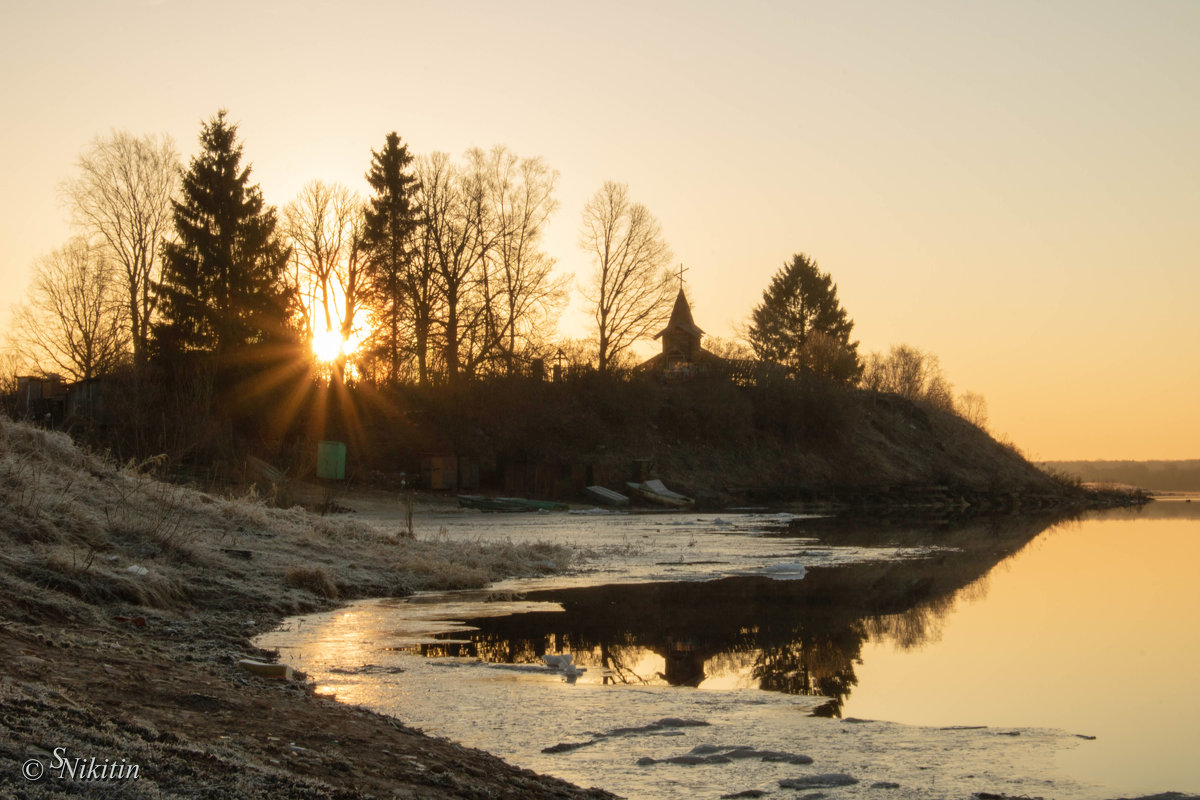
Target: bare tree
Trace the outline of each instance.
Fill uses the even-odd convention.
[[[363,230],[365,217],[363,203],[351,190],[339,184],[328,184],[318,180],[305,185],[297,199],[287,206],[284,215],[284,231],[292,248],[293,281],[301,300],[301,323],[307,336],[314,339],[321,337],[343,345],[355,332],[357,318],[364,302]],[[344,347],[334,360],[339,369],[345,358]]]
[[[21,355],[9,347],[0,352],[0,398],[8,397],[16,393],[18,382],[18,376],[22,374],[23,362]]]
[[[11,331],[4,350],[0,351],[0,414],[6,414],[14,418],[18,415],[17,398],[19,383],[18,376],[26,373],[24,366],[24,360],[19,353],[12,349]]]
[[[755,358],[754,350],[741,338],[723,338],[709,335],[704,338],[704,349],[722,359],[736,361],[749,361]]]
[[[955,412],[952,387],[943,374],[938,357],[911,345],[902,344],[892,346],[888,354],[873,353],[868,357],[860,382],[865,389],[898,394],[910,400],[923,401],[943,410]]]
[[[959,397],[956,407],[959,414],[963,419],[981,429],[986,430],[988,422],[988,414],[986,398],[982,394],[970,391],[964,391]]]
[[[118,365],[128,352],[130,337],[127,317],[128,307],[124,304],[116,267],[109,258],[107,248],[93,246],[80,236],[38,261],[35,267],[34,279],[24,303],[14,310],[13,341],[19,352],[43,371],[62,373],[75,380],[83,380],[105,374]]]
[[[483,152],[478,150],[468,151],[466,166],[455,167],[444,152],[419,158],[416,173],[420,186],[417,197],[422,214],[422,255],[429,260],[432,274],[436,276],[441,309],[444,362],[447,379],[455,381],[463,371],[463,356],[468,344],[473,355],[467,358],[468,372],[486,349],[478,340],[475,318],[480,315],[478,304],[471,306],[473,282],[478,279],[491,244]]]
[[[511,375],[516,372],[519,353],[545,342],[544,333],[553,329],[558,316],[567,299],[566,287],[569,277],[554,275],[555,260],[541,249],[543,227],[558,205],[553,196],[558,174],[547,166],[542,158],[520,158],[503,146],[495,146],[487,157],[487,172],[491,221],[495,228],[485,274],[487,316],[493,342],[505,371]]]
[[[109,256],[123,272],[126,311],[124,318],[129,330],[136,365],[144,364],[150,332],[150,322],[156,306],[155,283],[158,275],[160,246],[172,223],[172,200],[178,181],[180,162],[172,139],[166,135],[136,137],[126,132],[114,132],[106,138],[97,137],[78,159],[78,177],[64,183],[63,192],[75,221],[92,241],[103,242]]]
[[[578,375],[593,370],[596,351],[596,345],[593,339],[581,338],[565,338],[555,342],[556,348],[553,357],[556,363],[560,364],[566,371],[568,375]]]
[[[615,358],[639,339],[648,337],[666,322],[671,306],[671,280],[666,267],[672,255],[661,233],[661,226],[645,207],[629,201],[627,185],[607,181],[583,209],[580,246],[591,255],[595,268],[591,292],[584,294],[588,301],[595,304],[594,316],[598,338],[598,370],[607,372]]]

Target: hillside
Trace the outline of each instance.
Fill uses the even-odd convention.
[[[359,415],[362,427],[337,432],[349,442],[349,479],[366,483],[395,482],[401,470],[410,482],[430,455],[457,456],[463,488],[578,501],[583,486],[596,483],[618,489],[637,476],[655,476],[708,507],[755,502],[815,501],[865,505],[926,503],[975,506],[1056,505],[1081,501],[1078,487],[1050,476],[1025,460],[1018,451],[954,415],[892,395],[790,381],[742,386],[715,377],[672,383],[648,380],[607,381],[593,375],[560,384],[531,381],[493,382],[451,392],[410,392],[384,403],[359,401],[359,407],[393,409]],[[293,475],[304,471],[304,463],[292,463]]]

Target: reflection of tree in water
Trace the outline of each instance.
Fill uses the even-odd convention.
[[[541,660],[530,641],[509,639],[500,637],[473,635],[470,641],[452,641],[440,643],[426,643],[419,646],[418,650],[421,655],[432,658],[441,657],[476,658],[489,663],[531,663]]]
[[[981,599],[987,595],[989,580],[986,575],[952,593],[935,596],[899,613],[869,616],[860,621],[870,641],[889,641],[901,649],[907,650],[940,641],[944,621],[951,610],[960,602]]]
[[[488,663],[542,665],[544,655],[571,652],[577,665],[602,668],[603,684],[633,684],[644,685],[661,679],[670,682],[668,673],[658,670],[647,673],[638,671],[637,666],[651,651],[639,645],[633,644],[625,637],[618,643],[609,638],[596,642],[584,642],[581,638],[574,645],[569,637],[553,633],[531,638],[513,638],[508,635],[481,631],[472,634],[469,641],[450,641],[420,644],[414,648],[415,652],[426,658],[476,658]],[[447,635],[462,638],[462,632]]]
[[[635,668],[636,663],[643,659],[646,652],[645,648],[606,644],[602,643],[599,648],[600,653],[599,664],[604,668],[603,683],[608,684],[647,684],[651,682],[650,678],[637,672]]]
[[[853,664],[860,661],[859,655],[864,637],[854,629],[847,628],[833,636],[814,637],[806,635],[777,647],[768,648],[761,651],[753,673],[759,679],[761,688],[796,695],[829,697],[829,701],[813,712],[823,716],[840,715],[841,706],[857,682]]]
[[[488,662],[541,664],[544,653],[573,652],[576,663],[601,670],[605,683],[643,683],[661,680],[676,686],[697,686],[720,664],[746,667],[760,689],[831,698],[814,713],[836,717],[858,681],[855,670],[866,640],[889,640],[906,649],[939,638],[943,619],[960,599],[986,593],[986,574],[995,564],[1017,551],[1047,526],[1047,519],[1008,520],[1000,524],[990,519],[955,528],[881,530],[876,521],[867,530],[833,531],[821,537],[823,544],[937,544],[945,547],[927,558],[811,569],[803,581],[778,581],[757,577],[729,578],[701,583],[615,585],[530,592],[526,600],[556,602],[562,611],[535,611],[463,621],[479,630],[447,634],[447,638],[470,638],[469,642],[449,641],[420,648],[425,655],[476,656]]]

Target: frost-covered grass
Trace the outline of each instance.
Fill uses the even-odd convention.
[[[484,543],[477,540],[456,540],[447,538],[442,530],[436,537],[408,541],[395,565],[420,589],[447,589],[483,586],[490,582],[509,577],[529,577],[564,571],[573,559],[573,551],[562,545],[545,542],[517,543],[509,541]]]
[[[332,597],[404,594],[417,589],[476,588],[504,577],[538,575],[567,568],[572,551],[558,545],[453,541],[443,536],[420,538],[379,530],[348,515],[318,516],[299,507],[275,509],[254,494],[221,498],[157,478],[158,460],[122,465],[77,447],[67,435],[0,418],[0,597],[12,600],[18,612],[35,617],[83,614],[78,606],[114,603],[161,608],[184,607],[198,602],[230,609],[262,604],[286,614]]]

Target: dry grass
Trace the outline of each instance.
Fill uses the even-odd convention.
[[[443,797],[600,797],[552,780],[533,777],[480,753],[421,736],[386,718],[319,698],[304,683],[249,680],[233,666],[241,656],[266,657],[247,638],[274,625],[282,615],[329,606],[338,597],[403,593],[423,585],[476,585],[489,577],[565,564],[565,553],[538,546],[464,547],[381,532],[348,516],[317,517],[298,509],[270,509],[256,496],[220,498],[156,480],[153,463],[119,465],[76,447],[67,437],[0,418],[0,720],[0,787],[13,784],[24,760],[61,746],[78,756],[118,754],[141,766],[150,779],[106,787],[49,782],[14,785],[20,797],[103,796],[209,798],[319,797],[352,800],[368,796]]]
[[[71,607],[76,616],[90,613],[85,606],[126,605],[181,609],[200,600],[224,609],[270,607],[283,614],[312,607],[315,597],[323,600],[375,594],[396,595],[427,588],[476,588],[503,577],[545,574],[568,567],[571,551],[558,546],[452,542],[444,537],[413,539],[406,530],[385,533],[348,515],[317,516],[299,508],[272,508],[254,492],[240,497],[217,497],[157,479],[157,460],[121,465],[76,447],[67,435],[0,418],[0,554],[0,600],[8,599],[36,617],[39,608],[58,617]]]
[[[528,577],[560,572],[568,568],[573,558],[572,552],[567,548],[551,543],[516,544],[510,541],[486,544],[478,541],[450,540],[440,530],[438,535],[427,539],[418,538],[405,543],[394,562],[398,572],[403,573],[415,588],[426,590],[461,588],[465,587],[478,588],[505,577]]]
[[[316,595],[330,599],[336,599],[339,593],[337,587],[323,569],[299,566],[287,568],[284,578],[285,585],[309,591]]]

